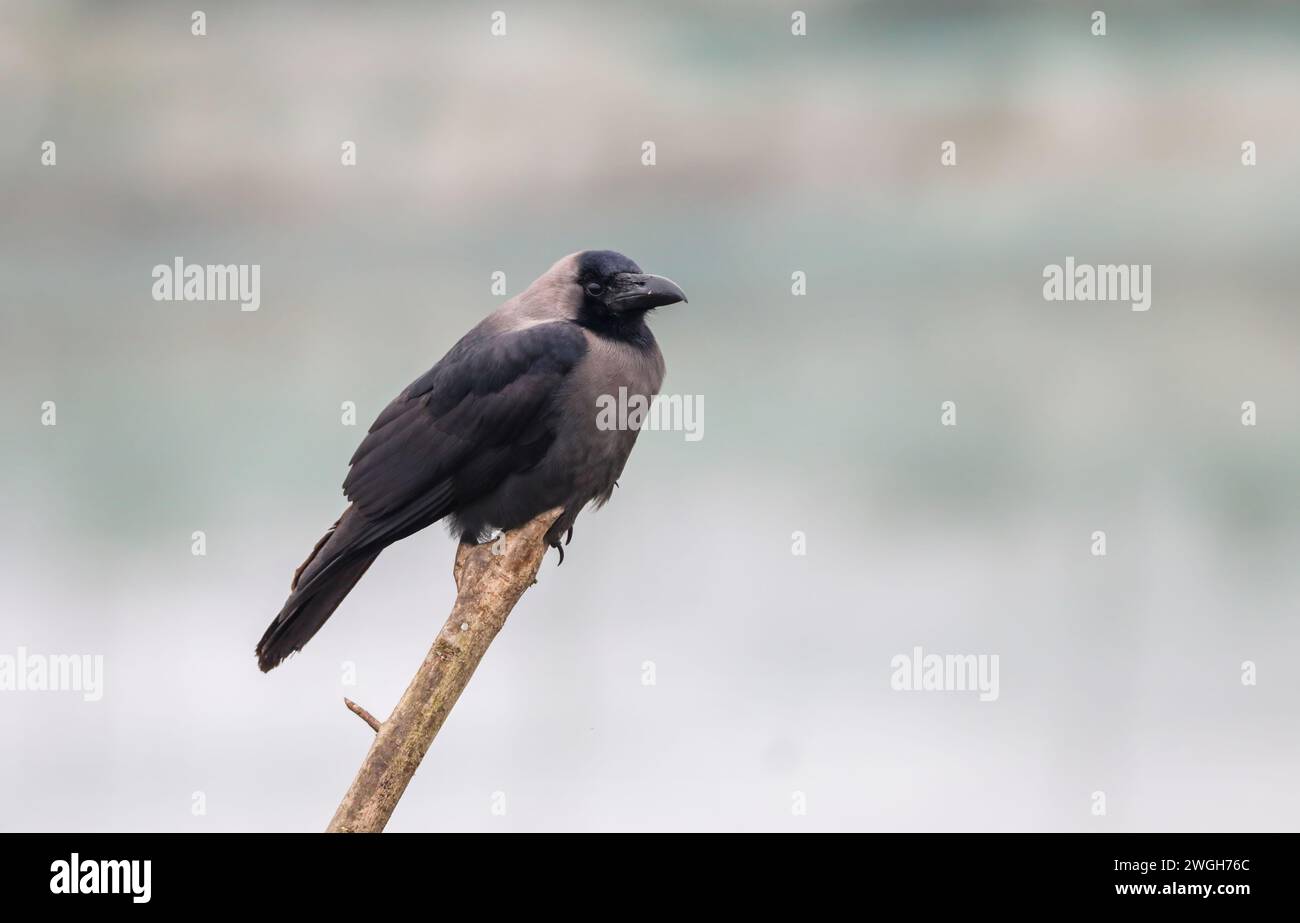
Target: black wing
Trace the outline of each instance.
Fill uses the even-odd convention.
[[[496,487],[507,475],[537,464],[555,437],[550,413],[556,389],[586,352],[586,339],[580,327],[567,322],[548,322],[516,331],[484,334],[473,332],[461,341],[435,366],[409,386],[379,415],[350,461],[351,469],[343,485],[344,493],[384,536],[422,527]]]
[[[343,489],[352,503],[295,574],[290,596],[257,645],[259,664],[264,672],[304,645],[317,632],[385,546],[423,528],[497,486],[507,475],[538,463],[555,437],[552,411],[556,389],[586,352],[586,339],[580,328],[566,322],[551,322],[513,332],[492,334],[477,328],[458,343],[437,365],[406,389],[380,414],[354,455]]]

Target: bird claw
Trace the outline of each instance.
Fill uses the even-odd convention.
[[[557,539],[557,542],[551,546],[559,552],[559,560],[556,567],[562,565],[564,558],[564,549]]]
[[[567,531],[565,540],[564,544],[567,546],[571,541],[574,532],[574,528],[571,524]]]

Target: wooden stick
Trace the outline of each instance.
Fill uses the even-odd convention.
[[[424,660],[389,718],[376,727],[377,734],[354,780],[327,828],[327,832],[382,832],[431,743],[490,645],[523,592],[533,584],[546,548],[542,537],[563,511],[556,508],[490,543],[458,546],[454,568],[457,596],[453,609]]]
[[[346,707],[369,725],[373,731],[378,732],[381,727],[381,723],[366,709],[349,699],[345,697],[344,700]]]

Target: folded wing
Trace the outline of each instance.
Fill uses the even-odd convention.
[[[542,458],[555,436],[552,409],[557,388],[586,352],[586,340],[580,328],[563,320],[534,325],[520,330],[466,337],[435,366],[405,389],[378,417],[351,459],[351,469],[342,486],[346,495],[371,522],[391,521],[394,526],[413,516],[428,522],[496,487],[509,474],[529,468]]]

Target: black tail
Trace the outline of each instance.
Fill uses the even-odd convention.
[[[378,556],[379,551],[358,554],[348,549],[352,523],[351,507],[320,541],[305,562],[296,570],[291,587],[292,591],[282,609],[267,629],[256,648],[259,667],[264,672],[271,670],[291,654],[300,650],[318,631]]]

